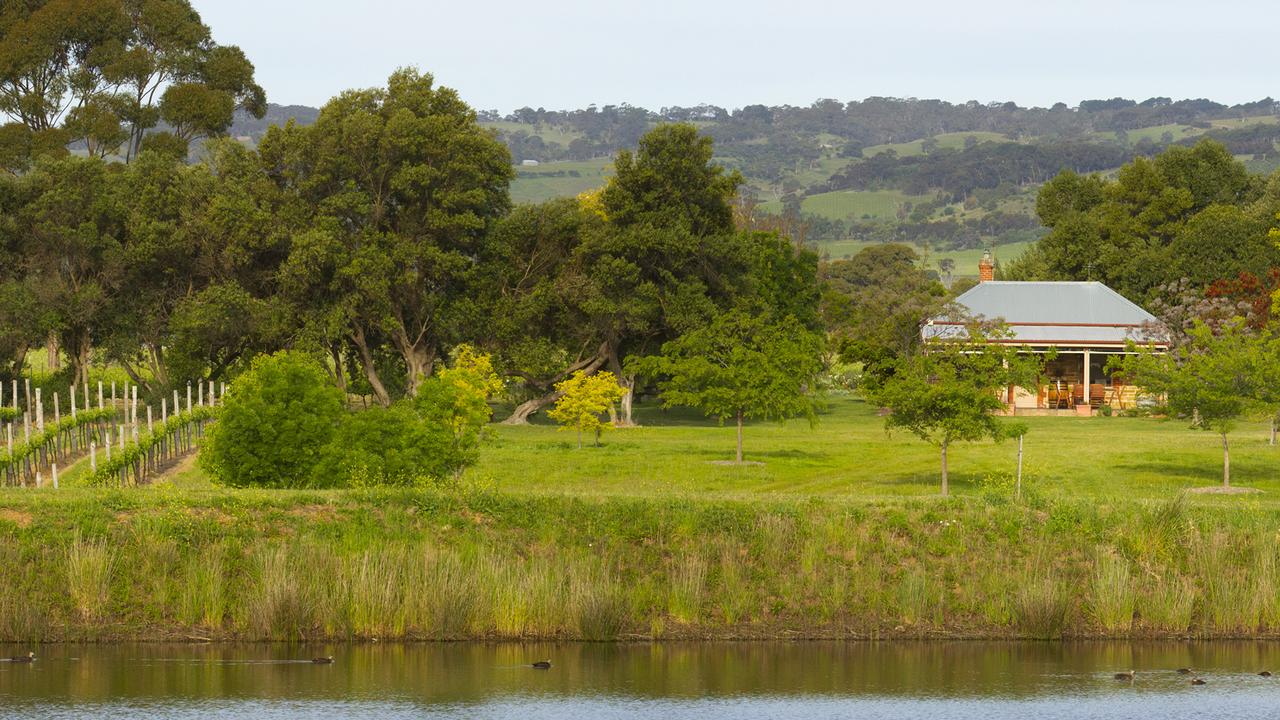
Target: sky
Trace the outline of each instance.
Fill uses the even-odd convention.
[[[344,89],[380,86],[396,67],[414,66],[454,89],[475,108],[506,112],[523,106],[568,109],[626,103],[653,109],[709,103],[733,109],[747,104],[806,105],[821,97],[848,100],[882,96],[1013,102],[1032,107],[1097,98],[1204,97],[1229,104],[1280,96],[1275,47],[1280,5],[1273,0],[919,0],[878,2],[806,0],[524,0],[192,0],[218,43],[239,45],[256,65],[257,77],[272,103],[319,106]]]

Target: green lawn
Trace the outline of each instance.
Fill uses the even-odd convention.
[[[511,184],[511,198],[514,203],[537,203],[560,197],[573,197],[583,192],[601,187],[613,173],[611,160],[603,158],[578,162],[553,162],[530,167],[517,167],[517,177]]]
[[[704,421],[689,412],[666,412],[646,406],[639,411],[640,427],[606,434],[603,447],[577,450],[570,435],[548,426],[498,427],[498,440],[484,451],[471,476],[490,480],[503,491],[603,495],[760,497],[817,495],[833,498],[868,500],[937,494],[938,459],[932,447],[903,432],[888,436],[875,409],[858,400],[838,399],[812,428],[804,421],[752,424],[744,435],[747,459],[765,464],[741,467],[718,465],[714,461],[732,459],[735,430]],[[1221,481],[1221,450],[1217,435],[1189,429],[1184,421],[1143,418],[1028,417],[1024,467],[1030,482],[1046,495],[1106,499],[1168,499],[1184,489],[1212,485]],[[1268,447],[1263,426],[1248,423],[1231,436],[1234,482],[1268,491],[1259,498],[1280,497],[1280,448]],[[958,494],[981,494],[984,485],[1014,471],[1016,444],[962,444],[951,451],[952,488]],[[1258,502],[1233,497],[1222,502]]]
[[[665,411],[645,403],[637,409],[638,427],[608,432],[601,447],[576,448],[574,437],[543,420],[526,426],[494,426],[496,438],[481,451],[479,464],[467,472],[467,481],[501,491],[525,494],[788,501],[813,496],[857,502],[927,497],[938,493],[938,460],[934,448],[906,433],[885,434],[883,419],[866,402],[841,396],[833,399],[814,427],[803,421],[750,423],[745,434],[746,460],[762,464],[739,466],[722,463],[733,458],[734,430],[686,410]],[[1221,450],[1217,435],[1190,429],[1185,421],[1144,418],[1027,417],[1024,469],[1027,485],[1048,497],[1105,501],[1169,499],[1185,489],[1214,485],[1221,481]],[[1231,435],[1233,484],[1261,489],[1265,494],[1242,497],[1201,496],[1206,503],[1274,503],[1280,496],[1280,448],[1268,447],[1265,426],[1248,422]],[[950,452],[952,492],[959,495],[981,495],[1010,478],[1016,464],[1014,442],[955,445]],[[196,490],[210,486],[200,467],[188,461],[176,469],[175,485]]]

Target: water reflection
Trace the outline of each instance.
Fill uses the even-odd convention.
[[[1280,694],[1280,678],[1259,677],[1261,669],[1280,670],[1280,644],[1272,643],[728,643],[601,645],[585,644],[455,644],[320,646],[246,645],[52,645],[35,648],[40,657],[33,665],[0,663],[0,701],[9,717],[288,717],[657,717],[861,717],[1064,717],[1248,717],[1269,714]],[[1209,684],[1192,688],[1176,668],[1193,667]],[[1133,683],[1113,680],[1114,671],[1136,669]],[[554,663],[550,670],[534,670],[527,663],[548,658]],[[311,656],[335,655],[333,665],[312,665]],[[0,656],[17,655],[28,647],[0,647]]]

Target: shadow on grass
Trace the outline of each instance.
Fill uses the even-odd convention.
[[[1185,461],[1167,460],[1144,460],[1117,463],[1114,468],[1119,472],[1144,473],[1158,475],[1173,479],[1185,480],[1203,484],[1221,483],[1222,477],[1222,464],[1191,464]],[[1253,467],[1249,464],[1234,460],[1231,469],[1232,482],[1255,482],[1269,479],[1274,475],[1260,467]]]

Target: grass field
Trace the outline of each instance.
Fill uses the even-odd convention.
[[[544,163],[538,166],[517,168],[517,177],[510,186],[512,202],[517,203],[537,203],[556,198],[576,196],[582,192],[602,187],[612,173],[612,161],[606,158],[586,161]]]
[[[811,195],[804,198],[802,206],[802,212],[843,220],[851,217],[856,220],[863,219],[894,219],[899,208],[907,202],[913,203],[931,200],[933,195],[909,195],[897,190],[884,190],[880,191],[837,191]],[[761,209],[771,213],[781,213],[781,201],[762,202]]]
[[[437,488],[329,491],[231,490],[211,487],[189,463],[175,474],[181,479],[135,490],[4,490],[0,500],[0,641],[152,639],[559,639],[1007,637],[1273,637],[1280,633],[1279,449],[1267,446],[1262,425],[1246,423],[1232,438],[1236,482],[1263,492],[1249,496],[1185,495],[1184,490],[1218,483],[1219,449],[1212,435],[1189,430],[1184,422],[1134,418],[1028,418],[1025,494],[1012,494],[1013,444],[980,443],[952,449],[954,498],[938,498],[935,451],[908,436],[887,437],[873,407],[840,398],[813,428],[806,423],[752,424],[747,432],[748,467],[716,464],[732,455],[733,431],[689,414],[640,408],[641,427],[609,433],[602,448],[577,449],[569,436],[546,426],[504,427],[460,485]]]
[[[574,140],[583,136],[578,132],[568,127],[546,124],[532,125],[521,123],[502,121],[480,123],[484,127],[511,133],[523,132],[533,136],[540,136],[545,143],[556,144],[566,147]]]

